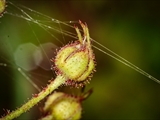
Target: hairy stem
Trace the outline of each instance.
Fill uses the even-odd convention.
[[[31,100],[30,100],[19,108],[12,112],[6,115],[5,117],[1,118],[0,119],[1,120],[10,120],[15,118],[19,116],[23,113],[27,111],[43,99],[48,95],[54,90],[56,89],[65,82],[66,78],[64,76],[60,75],[58,75],[55,79],[54,81],[53,81],[44,89],[38,94],[35,94],[32,98]]]

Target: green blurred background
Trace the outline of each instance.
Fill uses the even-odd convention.
[[[80,20],[87,23],[89,28],[91,37],[97,41],[146,71],[157,78],[160,78],[159,69],[160,71],[160,55],[159,57],[160,49],[159,45],[160,43],[160,3],[155,1],[114,1],[88,0],[84,1],[76,0],[72,1],[68,0],[67,1],[61,0],[34,0],[30,1],[20,0],[15,0],[14,3],[16,5],[20,4],[62,21],[76,21]],[[82,120],[95,119],[156,119],[160,118],[159,110],[160,106],[160,85],[106,55],[94,49],[97,63],[97,71],[94,75],[91,82],[86,86],[86,90],[92,88],[93,88],[94,92],[87,100],[83,102],[83,109]],[[0,86],[0,93],[1,97],[0,104],[0,111],[1,115],[4,113],[3,108],[12,110],[21,105],[31,97],[33,93],[37,92],[29,82],[17,71],[14,59],[15,52],[18,46],[25,43],[30,42],[38,46],[38,43],[32,31],[34,30],[41,44],[47,42],[51,42],[58,47],[62,46],[53,37],[41,28],[34,24],[28,25],[27,21],[7,14],[0,18],[0,63],[7,63],[8,67],[0,66]],[[38,86],[44,86],[49,79],[54,76],[51,71],[46,71],[39,68],[35,70],[24,72],[39,85]],[[39,109],[43,106],[43,102],[38,106],[34,107],[31,111],[24,114],[18,119],[35,119],[39,118],[41,114]],[[65,42],[62,36],[55,33],[51,33],[61,40],[64,44],[75,39],[64,36]],[[8,11],[17,13],[14,7],[8,4]],[[61,26],[63,30],[68,30],[68,26]],[[69,89],[69,91],[73,91],[76,89]],[[73,29],[70,31],[75,33]]]

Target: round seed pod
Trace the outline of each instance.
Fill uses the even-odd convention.
[[[54,93],[48,97],[47,101],[45,102],[44,111],[46,115],[45,117],[40,120],[46,120],[44,119],[51,120],[77,120],[81,118],[81,114],[82,110],[81,104],[79,100],[79,98],[74,97],[64,93],[60,92],[56,92]]]
[[[76,27],[75,27],[79,40],[69,44],[63,47],[58,51],[56,56],[54,60],[53,58],[52,60],[55,64],[55,66],[54,68],[57,74],[63,74],[69,80],[65,82],[67,83],[65,84],[78,85],[83,86],[83,83],[87,83],[86,82],[91,76],[95,69],[95,58],[92,50],[91,45],[89,34],[87,26],[80,22],[81,27],[82,26],[84,33],[84,37],[82,37],[80,32],[78,28]]]

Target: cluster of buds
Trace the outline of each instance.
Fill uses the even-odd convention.
[[[58,51],[56,56],[54,60],[53,58],[52,60],[55,64],[55,66],[53,67],[56,72],[57,75],[61,74],[65,76],[67,79],[66,84],[69,85],[67,84],[74,86],[83,86],[90,78],[95,70],[95,57],[92,50],[91,45],[91,41],[88,28],[86,24],[83,24],[81,21],[79,22],[83,30],[84,34],[83,36],[82,36],[79,29],[75,25],[75,29],[76,31],[78,36],[78,40],[63,47]]]
[[[84,33],[83,37],[80,31],[76,25],[75,29],[77,33],[78,39],[77,41],[70,43],[63,47],[58,51],[56,56],[52,61],[56,65],[52,66],[56,72],[57,76],[60,75],[64,76],[67,79],[65,83],[67,85],[77,86],[76,87],[85,85],[86,81],[87,83],[89,79],[92,75],[95,70],[95,57],[92,50],[91,41],[89,34],[89,31],[87,25],[82,23],[83,22],[79,21]],[[41,120],[71,120],[75,119],[77,120],[81,118],[82,109],[81,102],[85,99],[90,95],[92,90],[81,96],[73,96],[60,92],[56,92],[49,96],[46,102],[43,110],[44,112],[44,116]]]

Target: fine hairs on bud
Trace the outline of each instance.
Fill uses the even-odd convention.
[[[91,89],[84,93],[83,93],[79,96],[72,95],[61,92],[55,92],[48,97],[43,108],[43,114],[44,114],[41,120],[79,120],[81,118],[82,114],[82,105],[81,105],[84,100],[85,100],[92,94],[93,90]]]
[[[68,80],[67,79],[66,84],[78,86],[78,85],[82,86],[86,83],[87,83],[89,79],[92,75],[95,70],[95,57],[91,47],[91,43],[90,39],[89,32],[87,25],[82,23],[83,22],[79,21],[84,33],[84,35],[82,36],[79,29],[75,25],[75,29],[77,33],[78,39],[79,40],[69,44],[68,44],[60,49],[57,53],[56,58],[51,61],[55,63],[54,71],[55,70],[57,75],[61,74],[65,76]]]
[[[78,97],[76,97],[60,92],[55,92],[51,95],[50,95],[45,103],[45,105],[43,109],[45,116],[40,120],[47,120],[45,119],[50,120],[77,120],[81,118],[82,107]]]
[[[82,36],[79,29],[75,25],[75,29],[77,33],[78,39],[78,40],[63,47],[58,51],[56,56],[55,59],[52,59],[52,62],[56,65],[53,67],[57,74],[56,78],[39,93],[38,94],[34,94],[32,98],[27,102],[23,105],[15,110],[9,113],[1,119],[4,120],[8,120],[13,119],[19,116],[23,113],[27,111],[51,93],[60,86],[64,84],[74,86],[81,86],[81,87],[86,83],[87,83],[90,78],[95,70],[95,58],[94,54],[92,50],[88,27],[80,21],[79,21],[84,33],[84,35]],[[53,102],[55,106],[51,108],[50,106],[52,106],[52,102],[48,102],[45,104],[49,107],[45,107],[44,110],[47,114],[49,109],[49,114],[53,113],[55,115],[45,117],[43,120],[52,120],[52,116],[56,116],[55,118],[58,120],[62,120],[63,118],[72,119],[80,119],[81,115],[81,110],[82,108],[80,102],[86,98],[87,94],[83,97],[81,99],[74,97],[70,97],[60,93],[60,96]],[[51,98],[49,96],[49,101],[53,99],[55,97]],[[56,100],[60,104],[55,104]],[[61,111],[60,113],[56,111]],[[62,98],[60,101],[58,100]],[[49,106],[46,104],[50,104]],[[65,112],[62,111],[65,110]]]

